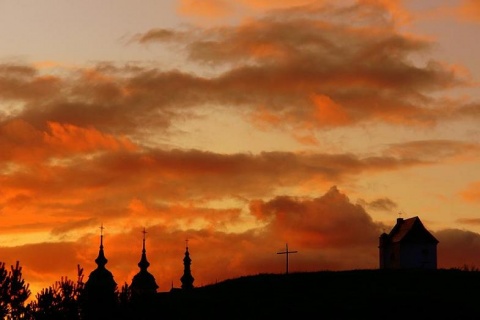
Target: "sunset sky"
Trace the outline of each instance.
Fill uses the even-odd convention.
[[[378,267],[378,235],[391,229],[400,213],[403,218],[418,216],[439,240],[439,267],[480,266],[480,1],[472,0],[141,0],[0,0],[0,260],[9,265],[19,260],[33,294],[64,276],[75,279],[77,263],[89,274],[95,267],[101,224],[105,225],[104,242],[108,266],[119,286],[130,283],[140,261],[143,227],[147,232],[147,256],[161,292],[180,285],[185,241],[188,237],[196,287],[243,275],[284,272],[284,256],[275,255],[288,241],[290,249],[299,251],[290,260],[290,271],[342,270]]]

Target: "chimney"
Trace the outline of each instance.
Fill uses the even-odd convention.
[[[402,224],[404,220],[403,218],[397,218],[397,224]]]

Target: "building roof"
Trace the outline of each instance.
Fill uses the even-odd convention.
[[[433,243],[435,244],[439,242],[424,226],[418,217],[413,217],[408,219],[398,218],[397,223],[388,235],[392,243],[404,242],[423,243]]]
[[[105,292],[111,292],[113,293],[117,285],[113,278],[112,273],[104,267],[108,261],[105,256],[104,252],[103,241],[103,233],[100,238],[100,245],[98,257],[95,260],[97,268],[90,273],[89,278],[86,283],[86,287],[87,291],[97,291],[104,292],[101,290],[105,290]]]
[[[147,259],[146,255],[145,236],[146,232],[144,228],[143,232],[144,236],[143,237],[143,243],[141,259],[138,265],[140,272],[135,275],[132,280],[131,287],[133,294],[141,294],[139,295],[148,294],[154,294],[158,288],[154,276],[147,271],[150,264]]]

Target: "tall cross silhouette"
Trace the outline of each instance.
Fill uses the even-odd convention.
[[[286,256],[286,274],[288,274],[289,266],[289,254],[293,253],[297,253],[299,251],[289,251],[288,248],[288,243],[286,243],[286,247],[285,251],[281,252],[277,252],[277,254],[285,254]]]

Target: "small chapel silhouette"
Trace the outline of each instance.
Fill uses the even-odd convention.
[[[379,257],[380,269],[437,269],[437,245],[439,242],[423,225],[419,217],[416,216],[408,219],[398,218],[396,224],[389,234],[385,233],[381,234],[379,241]]]

